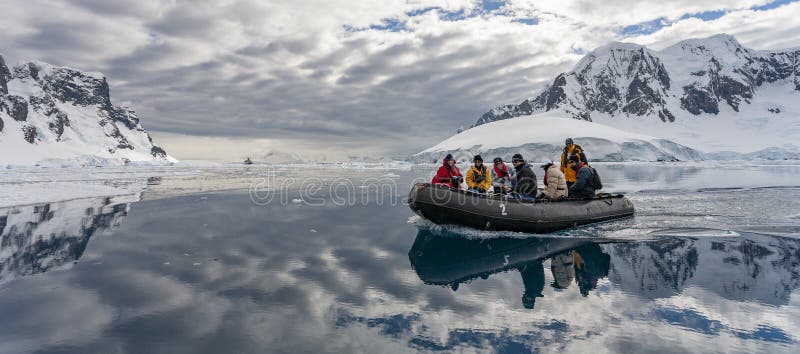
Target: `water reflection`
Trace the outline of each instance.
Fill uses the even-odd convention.
[[[546,352],[795,352],[800,328],[798,240],[760,234],[797,235],[800,188],[753,189],[689,192],[655,190],[637,195],[638,216],[624,222],[603,224],[562,233],[627,238],[628,243],[607,243],[608,239],[546,238],[486,239],[497,235],[472,230],[474,239],[419,230],[407,207],[372,204],[365,206],[254,205],[246,193],[193,193],[138,202],[131,213],[125,200],[94,199],[2,209],[0,216],[4,276],[36,274],[0,285],[0,353],[53,352],[109,353],[200,352]],[[13,240],[23,239],[22,245],[35,245],[37,240],[60,240],[22,250]],[[726,232],[676,229],[675,225],[722,229]],[[172,190],[175,180],[148,181]],[[96,237],[100,232],[113,229],[114,237]],[[70,266],[69,271],[43,271]],[[7,264],[18,264],[11,273]],[[654,235],[652,229],[667,229]]]
[[[526,309],[533,309],[538,298],[544,297],[543,292],[546,282],[544,261],[550,260],[549,269],[553,280],[550,286],[557,290],[567,289],[574,282],[582,295],[586,296],[597,287],[598,280],[607,277],[609,273],[610,256],[601,249],[599,243],[589,239],[554,237],[471,239],[451,235],[440,235],[423,228],[418,231],[414,244],[409,252],[410,263],[421,280],[427,284],[448,286],[456,292],[462,283],[468,283],[477,278],[486,279],[492,274],[504,272],[519,272],[523,286],[522,303]]]
[[[533,308],[537,298],[541,297],[545,284],[545,262],[549,261],[552,289],[565,290],[575,283],[581,295],[586,296],[597,287],[599,280],[608,278],[614,287],[645,299],[667,298],[682,293],[686,288],[696,287],[712,292],[726,299],[784,306],[789,303],[792,292],[800,286],[800,240],[754,234],[745,234],[735,237],[662,237],[655,240],[636,242],[615,242],[557,237],[474,239],[436,233],[423,228],[419,230],[409,254],[412,267],[423,283],[447,286],[457,291],[459,286],[478,278],[487,279],[491,274],[518,271],[525,289],[521,300],[526,308]]]
[[[0,283],[4,283],[22,276],[27,276],[45,272],[62,267],[78,260],[82,255],[91,237],[98,233],[106,232],[118,226],[127,215],[130,203],[139,200],[139,194],[126,196],[79,199],[60,202],[0,208]]]
[[[755,301],[759,303],[774,305],[785,305],[789,303],[792,291],[800,287],[800,240],[796,239],[752,234],[743,234],[737,237],[718,238],[714,237],[665,237],[652,241],[603,245],[603,250],[611,255],[611,270],[609,278],[617,287],[646,299],[666,298],[683,292],[689,288],[700,288],[714,293],[726,299],[738,301]]]

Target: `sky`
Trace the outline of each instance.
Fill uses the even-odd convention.
[[[157,143],[178,159],[235,160],[249,155],[255,159],[270,152],[297,154],[310,159],[342,160],[348,156],[406,156],[430,147],[476,121],[479,116],[498,104],[517,103],[536,94],[558,74],[568,70],[591,49],[616,41],[632,42],[659,49],[682,40],[727,32],[752,49],[780,49],[800,46],[800,2],[781,0],[659,1],[641,0],[600,1],[590,0],[501,0],[290,0],[153,1],[149,0],[3,0],[3,20],[0,24],[0,54],[10,63],[37,60],[87,71],[100,71],[108,77],[113,103],[132,106]]]

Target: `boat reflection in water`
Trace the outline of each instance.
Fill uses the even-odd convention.
[[[598,242],[589,239],[553,237],[471,239],[450,235],[437,235],[426,229],[420,229],[409,254],[412,266],[421,280],[427,284],[449,286],[455,291],[462,284],[477,278],[485,279],[496,272],[519,271],[524,287],[522,302],[524,308],[533,309],[537,298],[542,297],[546,281],[545,272],[545,260],[550,260],[550,270],[553,280],[550,286],[559,290],[569,288],[571,284],[576,283],[582,295],[587,296],[589,292],[597,287],[598,280],[609,276],[610,256],[602,250]]]

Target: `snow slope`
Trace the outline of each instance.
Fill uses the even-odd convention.
[[[142,126],[134,112],[128,108],[111,104],[108,82],[102,74],[82,72],[69,68],[52,66],[41,62],[32,62],[21,64],[9,69],[0,56],[0,165],[68,164],[73,165],[117,165],[129,162],[150,163],[167,163],[176,161],[154,143]]]
[[[552,112],[539,115],[534,119],[521,117],[501,120],[481,125],[462,132],[451,137],[438,144],[415,155],[412,159],[418,162],[430,162],[439,160],[448,153],[453,153],[456,159],[470,161],[475,154],[483,154],[485,160],[499,156],[507,160],[515,153],[521,153],[528,161],[538,161],[544,158],[558,160],[566,138],[571,137],[584,148],[592,161],[636,161],[697,160],[702,158],[702,153],[670,141],[646,135],[628,132],[605,125],[566,117],[562,113]]]

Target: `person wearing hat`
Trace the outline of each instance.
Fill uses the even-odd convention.
[[[522,304],[525,309],[534,309],[536,298],[544,296],[543,292],[545,284],[545,277],[543,264],[543,260],[535,260],[518,267],[521,276],[523,281],[524,291],[522,297]]]
[[[593,198],[595,194],[595,189],[591,182],[594,173],[590,167],[580,160],[580,157],[574,155],[570,156],[568,165],[569,169],[574,171],[576,178],[575,183],[570,186],[568,190],[568,196],[575,198]]]
[[[551,199],[564,198],[568,196],[568,189],[564,174],[554,164],[552,160],[548,159],[544,159],[541,166],[545,170],[544,179],[544,188],[542,195]]]
[[[512,162],[515,168],[516,172],[514,180],[513,192],[521,199],[534,200],[538,191],[538,186],[536,176],[530,165],[526,163],[521,154],[515,154],[512,158]]]
[[[503,161],[500,157],[496,157],[493,161],[493,165],[491,172],[492,185],[494,188],[494,193],[499,194],[506,194],[511,188],[512,181],[514,177],[514,169],[509,169],[507,165]]]
[[[442,184],[452,188],[460,189],[460,185],[463,180],[463,177],[456,165],[455,160],[451,154],[447,154],[443,161],[443,165],[438,170],[436,174],[432,179],[431,184]]]
[[[466,178],[466,183],[470,191],[481,193],[486,193],[492,185],[491,180],[492,182],[491,174],[488,168],[483,164],[483,160],[480,155],[476,155],[473,160],[474,164],[467,173]]]
[[[588,161],[585,154],[583,149],[579,145],[575,144],[572,138],[567,138],[565,141],[565,146],[562,151],[561,160],[561,166],[560,171],[564,174],[568,188],[576,181],[576,172],[568,168],[569,160],[570,156],[578,156],[581,162],[588,165]]]

